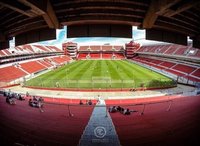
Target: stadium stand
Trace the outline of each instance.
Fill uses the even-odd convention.
[[[99,53],[91,53],[89,54],[91,59],[100,59],[101,58],[101,54]]]
[[[79,53],[78,55],[78,59],[86,59],[86,56],[89,54],[87,53]]]
[[[64,57],[58,56],[60,57],[55,57],[51,58],[53,62],[56,62],[54,63],[61,65],[59,64],[64,64],[64,63],[69,61],[71,59],[68,57]]]
[[[43,65],[42,65],[36,61],[31,61],[26,63],[21,63],[20,66],[22,69],[30,73],[31,75],[31,73],[35,73],[43,70],[47,68]]]
[[[3,50],[0,50],[0,56],[4,56],[5,54]]]
[[[127,100],[110,100],[105,102],[108,104],[120,105],[125,108],[129,108],[131,110],[135,110],[140,112],[133,113],[128,116],[124,116],[118,113],[110,114],[117,131],[121,144],[127,146],[137,145],[135,146],[148,145],[152,146],[155,145],[165,145],[163,146],[172,145],[196,145],[195,141],[198,142],[198,136],[197,131],[193,129],[199,129],[200,127],[196,121],[199,115],[199,109],[198,111],[200,96],[195,97],[191,97],[182,97],[173,99],[173,106],[171,110],[167,111],[170,103],[166,102],[155,104],[147,104],[145,108],[144,115],[146,116],[140,116],[141,111],[142,113],[143,105],[138,104],[144,102],[146,103],[154,101],[155,102],[159,101],[159,98],[155,97],[151,98]],[[160,98],[160,101],[164,99]],[[134,106],[136,104],[139,106]]]
[[[27,73],[26,73],[17,67],[15,66],[9,66],[1,68],[0,69],[0,82],[8,82],[14,80],[18,78],[20,78],[27,75]]]
[[[71,59],[69,56],[63,55],[63,51],[55,46],[51,46],[35,45],[26,44],[26,45],[19,46],[6,49],[0,51],[0,64],[2,64],[0,71],[1,75],[0,82],[7,82],[9,83],[16,80],[19,82],[19,78],[22,82],[22,77],[27,77],[31,74],[34,74],[54,67],[65,63],[70,61]]]
[[[36,47],[42,51],[46,52],[50,52],[51,50],[44,46],[38,45],[34,45],[32,46]]]
[[[101,51],[102,50],[101,46],[90,46],[89,49],[90,47],[90,51]]]
[[[102,47],[102,51],[112,51],[113,47],[114,46],[109,46],[103,45]]]
[[[94,46],[90,45],[92,46],[80,46],[78,50],[79,50],[78,53],[77,58],[80,59],[86,59],[88,58],[86,58],[87,54],[89,57],[88,59],[120,59],[124,59],[125,58],[124,54],[124,50],[122,46],[103,45],[101,46]]]
[[[112,53],[102,53],[102,58],[105,59],[111,59],[113,55]]]
[[[80,46],[79,49],[79,51],[88,51],[89,46]]]
[[[66,107],[65,103],[72,104],[72,102],[63,100],[63,102],[53,104],[48,101],[50,103],[45,103],[44,113],[39,112],[37,109],[28,106],[27,102],[28,98],[24,101],[17,102],[15,107],[11,108],[5,104],[5,97],[0,96],[0,105],[4,112],[0,117],[1,123],[5,124],[5,126],[0,126],[0,134],[1,140],[0,145],[6,145],[10,146],[16,143],[32,145],[32,144],[40,146],[44,145],[53,146],[58,145],[62,146],[66,145],[73,146],[78,145],[79,140],[81,137],[83,131],[88,122],[94,106],[80,106],[76,104],[78,106],[70,106],[70,109],[74,116],[75,117],[69,117],[68,112],[69,112]]]
[[[150,58],[146,56],[145,58],[145,56],[139,57],[141,56],[137,56],[131,59],[137,62],[141,62],[139,63],[145,64],[151,67],[154,67],[162,71],[165,71],[173,74],[177,76],[178,77],[182,77],[186,79],[186,80],[190,80],[194,82],[200,82],[199,69],[199,68],[198,64],[188,64],[188,62],[184,64],[185,63],[181,63],[176,60],[169,60],[165,58],[164,61],[162,58],[162,61],[158,59],[161,59],[159,58]]]
[[[181,60],[181,57],[184,58],[188,56],[193,59],[198,60],[200,56],[200,52],[199,49],[193,48],[191,45],[187,46],[177,45],[175,44],[169,45],[163,44],[165,45],[158,45],[146,46],[142,46],[139,50],[138,48],[137,53],[142,54],[149,54],[158,56],[162,55],[160,56],[164,56],[166,55],[168,57],[176,58],[178,56]]]

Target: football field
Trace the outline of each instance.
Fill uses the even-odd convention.
[[[65,65],[54,70],[48,72],[30,80],[25,83],[26,86],[46,87],[67,88],[79,88],[84,89],[82,88],[90,89],[88,88],[97,89],[121,88],[133,88],[148,87],[146,88],[152,87],[156,88],[168,86],[173,86],[174,82],[171,79],[160,74],[125,60],[80,60],[69,64]]]

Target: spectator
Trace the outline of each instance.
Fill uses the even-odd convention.
[[[26,95],[26,97],[29,97],[29,94],[27,90]]]
[[[14,101],[15,100],[9,97],[6,97],[6,101],[8,104],[15,105],[17,103]]]
[[[83,105],[83,103],[81,99],[79,103],[81,105]]]
[[[113,113],[117,112],[117,107],[116,106],[113,106],[109,107],[109,110],[107,110],[111,113]]]
[[[18,94],[18,99],[21,100],[25,100],[25,98],[20,94]]]
[[[120,112],[122,107],[118,106],[117,107],[117,111],[119,111]]]
[[[124,110],[123,114],[126,115],[130,115],[131,113],[128,107],[126,110]]]
[[[43,107],[43,103],[44,99],[43,101],[42,97],[38,98],[38,99],[34,96],[33,95],[33,99],[29,99],[29,105],[33,107],[42,108]]]
[[[88,105],[92,105],[92,101],[90,99],[88,102]]]

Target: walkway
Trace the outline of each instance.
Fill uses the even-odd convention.
[[[27,88],[19,86],[10,87],[8,88],[4,88],[7,90],[11,89],[13,92],[26,94],[27,90],[28,91],[30,95],[42,96],[47,97],[62,98],[81,99],[97,99],[98,95],[99,95],[104,99],[126,99],[139,98],[150,97],[155,96],[153,97],[159,96],[163,96],[171,94],[181,94],[184,92],[192,92],[196,89],[194,87],[182,85],[179,84],[177,87],[168,89],[156,90],[137,91],[132,92],[128,91],[124,91],[108,92],[88,92],[70,91],[57,91],[47,90],[35,89]]]
[[[100,101],[96,106],[94,109],[87,126],[86,127],[81,138],[79,142],[79,146],[116,146],[120,146],[120,143],[111,118],[108,112],[107,111],[104,100],[100,100]]]

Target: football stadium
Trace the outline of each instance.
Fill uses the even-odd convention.
[[[42,0],[38,1],[34,0],[0,0],[0,7],[0,138],[0,145],[5,146],[170,146],[195,146],[200,144],[199,138],[200,124],[200,23],[200,2],[196,0]]]

